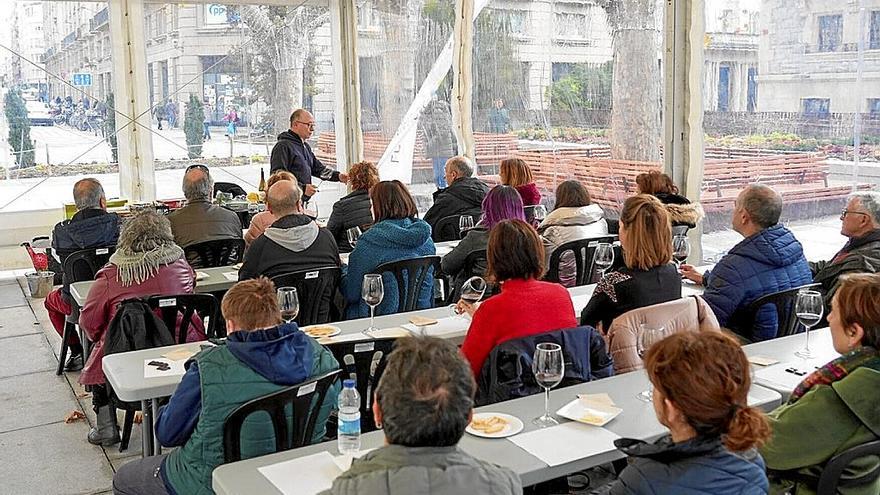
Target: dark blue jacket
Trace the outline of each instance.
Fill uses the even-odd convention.
[[[311,339],[298,329],[295,322],[264,330],[232,332],[227,338],[226,345],[233,355],[255,371],[270,381],[280,385],[293,385],[303,382],[311,376],[313,367],[313,355]],[[169,403],[161,408],[156,423],[156,434],[161,446],[181,446],[188,440],[197,425],[201,409],[201,394],[200,379],[197,361],[193,359],[187,362],[187,370]]]
[[[326,166],[316,158],[309,145],[298,135],[289,130],[279,134],[270,156],[270,173],[279,170],[286,170],[295,176],[300,186],[304,191],[304,185],[312,183],[311,177],[315,176],[324,180],[339,181],[339,172]]]
[[[748,321],[747,308],[749,304],[764,295],[810,283],[812,276],[800,243],[788,229],[780,225],[775,225],[746,238],[731,249],[711,272],[704,273],[704,284],[706,288],[703,298],[713,310],[721,326],[728,328],[752,341],[759,341],[774,338],[777,332],[777,318],[774,306],[768,304],[758,312],[754,322]]]
[[[436,253],[434,244],[431,238],[431,227],[423,220],[408,218],[403,219],[388,219],[378,222],[360,236],[356,245],[350,256],[347,272],[341,282],[341,289],[347,305],[346,314],[348,319],[369,316],[369,307],[361,300],[361,291],[364,275],[373,272],[379,265],[393,261],[432,255]],[[387,273],[383,275],[384,299],[376,308],[376,315],[396,313],[399,303],[397,284],[392,274]],[[432,307],[433,294],[433,276],[428,276],[420,289],[417,305],[419,309]]]
[[[62,221],[55,225],[52,235],[52,246],[62,265],[69,255],[84,249],[116,246],[120,230],[120,219],[115,213],[111,213],[99,208],[91,208],[78,211],[71,219]],[[65,297],[69,297],[69,282],[65,281],[61,292]]]
[[[666,435],[653,444],[631,439],[617,439],[615,444],[621,452],[631,457],[631,461],[611,487],[610,495],[763,495],[768,493],[768,484],[763,459],[755,450],[740,454],[729,452],[717,436],[699,437],[676,444]]]
[[[564,359],[564,375],[561,387],[608,377],[613,375],[613,363],[602,337],[592,326],[579,326],[505,341],[496,346],[484,363],[477,381],[478,389],[475,399],[476,405],[480,406],[535,394],[542,390],[535,380],[532,370],[533,358],[537,344],[549,342],[558,344],[562,347]]]

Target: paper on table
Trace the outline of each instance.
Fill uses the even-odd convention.
[[[761,366],[767,366],[775,364],[779,362],[779,360],[773,358],[761,356],[753,355],[755,356],[748,356],[748,361],[753,364]]]
[[[199,281],[209,278],[210,275],[204,272],[200,271],[196,271],[196,280]]]
[[[381,329],[371,331],[369,336],[362,332],[357,332],[342,334],[332,337],[327,337],[319,339],[319,343],[324,344],[378,339],[381,338],[400,338],[410,336],[409,332],[400,327],[391,327],[393,328]]]
[[[352,455],[339,455],[333,457],[334,462],[343,472],[348,470],[352,463],[354,458],[359,458],[376,449],[372,448],[370,449],[363,449],[358,451]]]
[[[283,495],[312,495],[328,489],[332,486],[333,480],[343,472],[334,461],[333,456],[328,452],[324,451],[315,454],[257,468],[259,472],[273,484]]]
[[[812,359],[814,360],[801,360],[781,363],[762,369],[756,371],[755,376],[758,381],[764,381],[777,385],[779,389],[792,390],[811,373],[826,363],[828,361]]]
[[[540,429],[508,438],[512,442],[550,466],[555,466],[596,455],[612,451],[616,449],[613,443],[619,436],[604,428],[586,425],[575,422],[569,422],[556,426]]]
[[[167,352],[161,356],[173,361],[186,360],[193,356],[196,353],[187,348],[181,348],[173,351]]]
[[[185,371],[184,365],[186,361],[184,360],[174,360],[166,358],[149,358],[144,360],[144,378],[152,378],[179,375],[183,375]],[[160,370],[155,366],[147,364],[154,361],[168,364],[170,369],[164,371]]]
[[[409,323],[400,326],[414,335],[422,335],[424,329],[424,335],[431,336],[440,336],[457,333],[466,333],[470,324],[470,319],[456,317],[438,318],[437,324],[421,327]]]
[[[236,272],[223,272],[222,275],[229,281],[237,282],[239,277],[238,273]]]
[[[574,309],[576,314],[580,314],[580,313],[587,305],[591,297],[591,293],[590,295],[580,295],[572,297],[572,301]]]
[[[586,403],[593,403],[608,406],[614,407],[616,405],[607,393],[599,393],[597,394],[578,394],[578,398],[582,401]]]

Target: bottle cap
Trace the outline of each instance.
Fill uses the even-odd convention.
[[[355,386],[355,380],[351,379],[345,379],[343,382],[343,386],[346,388],[354,388]]]

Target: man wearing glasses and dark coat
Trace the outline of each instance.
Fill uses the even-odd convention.
[[[278,140],[272,150],[270,160],[270,172],[273,173],[277,170],[286,170],[295,176],[303,192],[303,201],[307,202],[318,190],[312,183],[312,176],[317,177],[325,181],[336,181],[345,183],[349,180],[347,175],[327,167],[316,158],[306,140],[310,138],[314,130],[315,120],[311,113],[304,109],[297,109],[290,115],[290,129],[278,135]]]

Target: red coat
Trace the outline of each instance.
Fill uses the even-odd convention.
[[[503,283],[500,294],[492,297],[482,303],[476,312],[462,346],[461,350],[470,363],[475,376],[478,377],[485,360],[496,345],[511,339],[525,337],[550,331],[578,326],[570,294],[564,287],[558,284],[534,280],[511,279]]]
[[[86,301],[81,311],[79,321],[91,341],[95,343],[79,380],[82,385],[92,385],[105,383],[102,365],[105,332],[116,313],[118,303],[129,298],[153,295],[193,293],[195,285],[195,273],[183,257],[168,265],[161,266],[155,275],[142,283],[125,287],[117,279],[117,265],[108,264],[97,272],[95,283],[91,288]],[[186,340],[203,340],[205,335],[198,336],[199,329],[191,327],[190,334]]]
[[[535,183],[528,183],[528,184],[517,186],[516,189],[519,193],[522,199],[524,206],[531,206],[540,204],[541,200],[541,195]]]

